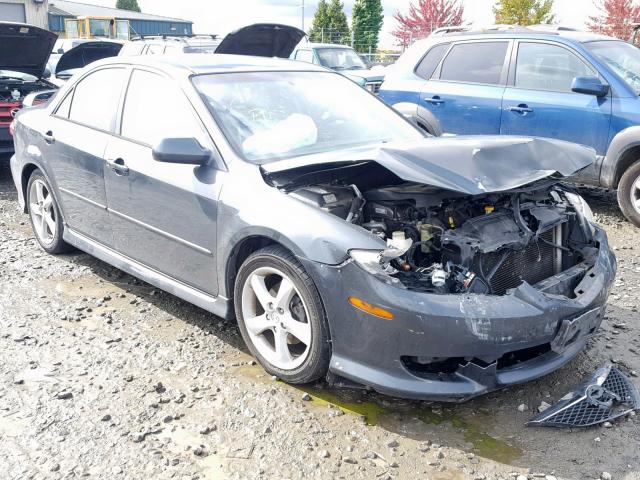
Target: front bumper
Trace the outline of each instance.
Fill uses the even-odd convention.
[[[407,398],[452,401],[460,401],[504,387],[528,381],[552,372],[568,362],[584,348],[586,341],[600,325],[604,307],[616,272],[616,260],[608,245],[606,234],[598,227],[595,237],[599,244],[599,251],[589,264],[576,266],[534,287],[525,283],[503,296],[475,295],[442,295],[414,292],[389,285],[365,272],[352,261],[335,267],[300,259],[314,280],[323,299],[329,322],[333,348],[330,370],[333,374],[372,388],[380,393]],[[347,302],[350,296],[357,297],[394,313],[394,320],[384,320],[354,308]],[[447,370],[442,372],[424,371],[410,359],[446,360]],[[551,293],[553,282],[565,282],[574,285],[575,299]],[[451,359],[455,359],[457,367],[451,369]]]

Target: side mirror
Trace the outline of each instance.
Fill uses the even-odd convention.
[[[212,153],[210,150],[203,148],[195,138],[165,138],[153,148],[152,154],[154,159],[159,162],[194,165],[204,165],[208,163],[212,157]]]
[[[607,95],[609,91],[609,85],[603,84],[599,78],[590,76],[586,76],[584,77],[575,77],[572,83],[571,90],[576,93],[580,93],[602,97]]]

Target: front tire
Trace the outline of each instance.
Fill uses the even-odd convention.
[[[70,247],[63,239],[64,226],[58,205],[52,193],[51,187],[41,171],[35,170],[31,175],[27,187],[27,197],[28,209],[31,225],[36,238],[41,247],[48,253],[53,254],[63,253],[69,251]]]
[[[236,317],[244,340],[252,354],[267,372],[293,384],[309,383],[327,374],[331,350],[328,325],[323,306],[315,285],[294,255],[280,247],[275,246],[262,249],[250,255],[240,268],[236,279],[234,296]]]
[[[617,193],[619,205],[625,217],[636,226],[640,228],[640,160],[634,163],[625,171],[620,180]]]

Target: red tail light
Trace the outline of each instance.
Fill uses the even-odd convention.
[[[17,122],[18,121],[14,119],[10,124],[9,127],[9,132],[12,137],[14,135]]]

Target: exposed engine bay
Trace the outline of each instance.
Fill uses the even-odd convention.
[[[0,81],[0,125],[9,125],[13,119],[13,113],[23,107],[22,103],[25,97],[30,94],[39,91],[57,88],[45,81],[35,81],[31,82],[15,81],[5,81]]]
[[[362,227],[387,242],[387,249],[383,251],[379,260],[385,271],[400,286],[411,290],[434,293],[468,293],[502,295],[526,281],[533,286],[588,259],[596,250],[589,228],[582,215],[578,215],[582,200],[552,177],[514,190],[471,196],[421,184],[402,182],[388,186],[369,188],[364,184],[333,182],[302,186],[288,191],[291,196]]]

